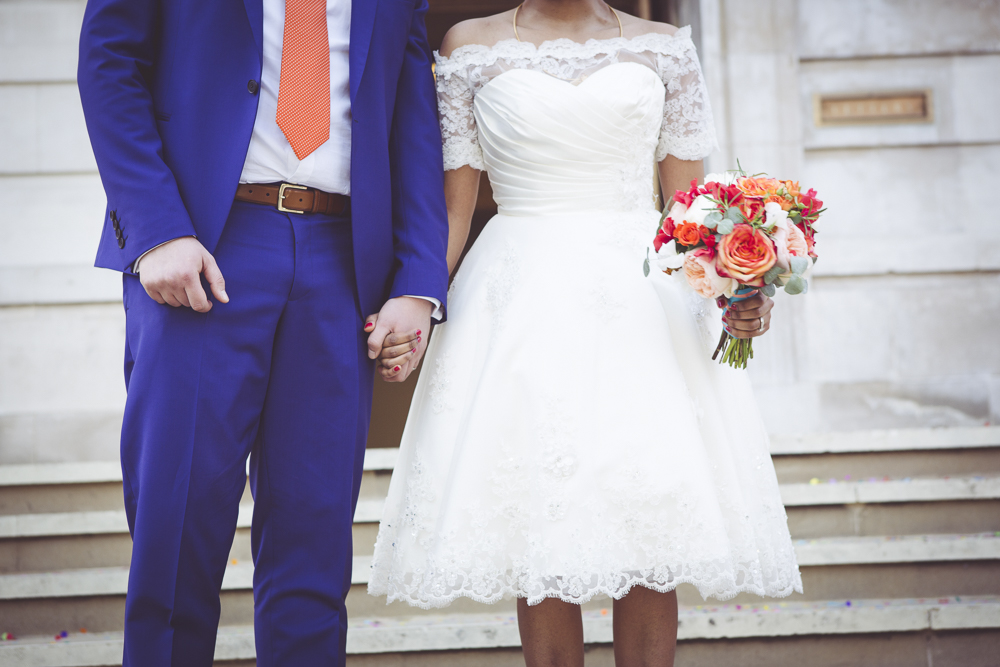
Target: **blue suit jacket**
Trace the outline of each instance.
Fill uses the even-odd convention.
[[[78,81],[89,133],[109,203],[95,265],[125,272],[142,253],[167,240],[195,234],[210,252],[215,250],[231,207],[248,148],[258,104],[257,89],[262,70],[263,0],[88,0],[81,36]],[[406,294],[434,297],[445,303],[447,284],[447,219],[444,201],[441,142],[424,20],[428,0],[353,0],[350,42],[350,87],[353,121],[351,169],[353,233],[357,282],[364,315],[377,311],[385,299]]]

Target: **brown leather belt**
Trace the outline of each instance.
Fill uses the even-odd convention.
[[[350,197],[341,194],[331,193],[312,188],[287,183],[255,184],[239,184],[235,196],[235,200],[273,206],[283,212],[298,213],[322,213],[328,215],[339,215],[346,212]]]

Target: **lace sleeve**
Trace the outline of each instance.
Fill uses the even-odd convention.
[[[453,59],[445,58],[435,52],[439,120],[441,126],[444,166],[445,171],[457,169],[465,165],[469,165],[478,170],[484,170],[484,166],[473,109],[474,94],[469,78],[469,71]]]
[[[706,87],[694,45],[689,39],[685,39],[681,48],[669,53],[658,54],[657,59],[658,70],[667,91],[664,109],[664,117],[656,154],[657,163],[669,154],[683,160],[701,160],[717,148],[714,124]]]

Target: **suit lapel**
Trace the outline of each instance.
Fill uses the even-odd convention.
[[[262,64],[263,36],[263,0],[244,0],[245,6],[259,57]]]
[[[352,0],[349,55],[350,69],[350,93],[351,101],[354,101],[364,71],[373,31],[378,0]]]

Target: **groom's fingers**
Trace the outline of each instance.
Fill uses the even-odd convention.
[[[381,354],[385,339],[392,332],[386,327],[381,326],[376,323],[368,339],[369,359],[375,359]]]

